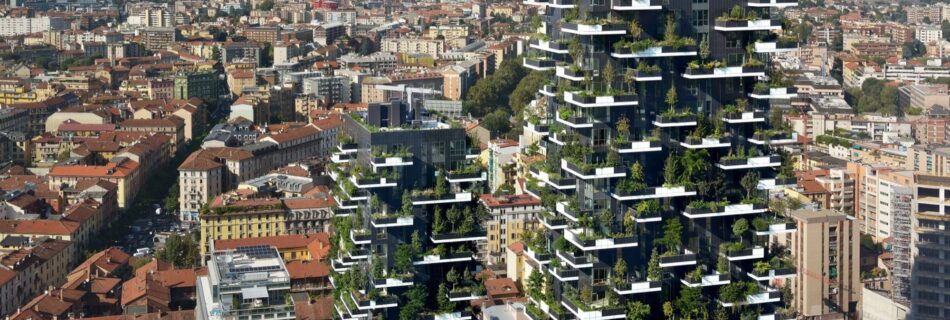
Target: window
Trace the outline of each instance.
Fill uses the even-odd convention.
[[[692,10],[692,25],[695,27],[701,27],[708,26],[709,22],[709,15],[708,10],[704,9],[697,10]],[[699,1],[707,1],[705,0],[694,0],[694,2]]]

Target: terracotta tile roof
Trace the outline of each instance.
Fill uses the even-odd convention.
[[[70,275],[76,274],[80,274],[108,276],[123,266],[128,265],[131,256],[116,247],[111,247],[94,254],[70,272]]]
[[[508,278],[498,278],[494,279],[487,279],[483,282],[487,293],[489,297],[508,296],[518,296],[520,291],[512,279]]]
[[[0,285],[2,285],[13,279],[16,275],[16,271],[0,268]]]
[[[162,286],[161,282],[151,279],[146,276],[136,276],[124,283],[123,286],[121,304],[125,306],[136,303],[142,299],[146,299],[149,306],[163,306],[166,310],[170,300],[170,293],[169,288]]]
[[[170,263],[153,258],[145,258],[150,260],[150,261],[136,269],[135,272],[136,277],[146,277],[149,273],[167,271],[175,269]]]
[[[47,176],[56,177],[124,177],[132,174],[139,167],[139,163],[133,160],[128,159],[118,164],[111,162],[105,165],[98,166],[82,165],[75,165],[55,166],[51,168]]]
[[[291,279],[294,280],[301,279],[320,278],[329,276],[330,272],[329,266],[325,262],[315,261],[308,261],[294,260],[287,263],[286,266]]]
[[[295,140],[304,138],[310,136],[316,135],[320,133],[321,129],[311,125],[307,125],[302,127],[289,130],[289,131],[268,136],[279,144],[289,143]]]
[[[333,300],[331,296],[325,296],[314,300],[313,302],[305,301],[295,302],[295,315],[298,320],[325,320],[334,318],[332,312]]]
[[[118,278],[105,277],[99,278],[98,277],[90,280],[89,287],[89,292],[99,294],[106,294],[118,288],[117,287],[121,284],[122,280]]]
[[[302,177],[310,177],[310,173],[304,168],[302,166],[291,164],[271,171],[272,173],[276,173],[293,176]]]
[[[133,315],[119,315],[96,317],[87,317],[82,319],[89,320],[195,320],[195,314],[194,310],[183,310],[181,311],[171,311],[166,313],[162,312],[149,313]]]
[[[0,220],[0,233],[9,234],[40,235],[70,235],[78,230],[80,224],[76,222],[70,221],[40,220]]]
[[[197,277],[201,275],[207,275],[208,272],[206,268],[198,268],[196,269],[176,269],[156,272],[153,274],[153,278],[161,282],[164,287],[173,288],[188,288],[195,289]]]
[[[262,237],[238,239],[217,240],[213,243],[216,250],[226,250],[244,246],[263,245],[267,245],[272,246],[280,250],[307,248],[314,260],[321,260],[328,254],[330,246],[328,233],[314,233],[316,234],[296,235],[286,235]]]
[[[524,251],[525,247],[524,243],[520,241],[518,241],[508,245],[508,249],[517,254],[521,254]]]
[[[62,122],[58,127],[58,131],[115,131],[115,124],[87,124],[75,122]]]
[[[326,208],[330,208],[335,205],[335,201],[331,196],[326,198],[291,198],[282,200],[284,204],[288,209],[295,210],[305,209]]]
[[[499,208],[521,206],[539,206],[541,201],[527,194],[515,195],[495,196],[491,194],[484,194],[480,196],[480,202],[488,208]]]

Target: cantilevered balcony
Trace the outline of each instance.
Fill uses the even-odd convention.
[[[580,166],[571,162],[567,161],[567,159],[561,159],[561,169],[570,173],[583,180],[618,178],[625,177],[627,173],[626,171],[626,167],[622,166],[613,166],[597,167],[594,165],[589,164]]]
[[[552,254],[548,253],[539,252],[532,250],[529,246],[525,246],[525,248],[523,252],[526,257],[539,265],[543,265],[549,263],[552,257]]]
[[[621,236],[605,235],[581,228],[574,229],[566,229],[564,234],[566,240],[582,251],[608,250],[634,247],[638,246],[638,241],[636,236]]]
[[[556,54],[569,54],[568,46],[568,42],[564,41],[556,41],[538,40],[530,43],[529,47],[539,50]]]
[[[766,100],[791,99],[797,97],[798,88],[793,87],[779,87],[777,88],[768,88],[768,90],[761,89],[759,90],[755,90],[751,93],[749,93],[749,97],[755,99]]]
[[[430,240],[434,243],[437,244],[458,243],[462,242],[483,241],[487,239],[487,234],[482,231],[472,231],[474,232],[462,233],[448,233],[434,234],[430,236]]]
[[[397,297],[393,296],[380,296],[375,299],[371,299],[368,297],[358,298],[355,294],[351,293],[350,296],[352,300],[357,306],[361,310],[371,310],[398,307],[398,301]]]
[[[765,156],[746,158],[741,158],[735,159],[725,158],[721,159],[717,165],[720,169],[727,170],[754,169],[758,168],[777,167],[781,165],[781,157],[777,155],[772,156]]]
[[[556,76],[567,80],[574,81],[584,81],[586,75],[592,72],[589,70],[577,68],[576,66],[572,65],[566,65],[564,66],[556,66]]]
[[[765,122],[765,113],[760,111],[745,111],[743,112],[732,112],[724,114],[722,120],[727,123],[732,124],[755,123],[761,122]]]
[[[682,279],[681,278],[681,282],[688,287],[705,287],[718,286],[725,285],[731,283],[730,278],[728,274],[719,274],[717,271],[712,274],[707,275],[703,275],[698,279],[691,279],[687,273],[686,278]]]
[[[331,159],[330,157],[331,162],[339,164],[345,163],[349,163],[352,159],[355,159],[355,153],[348,153],[336,152],[332,154],[331,155]]]
[[[572,268],[577,269],[592,268],[597,260],[596,256],[588,254],[581,252],[569,252],[557,251],[556,253],[557,257],[561,260],[561,262],[565,263]]]
[[[568,228],[568,220],[562,216],[555,216],[552,214],[545,215],[543,213],[541,219],[542,224],[546,229],[553,230],[560,230]]]
[[[682,75],[683,78],[690,79],[707,79],[730,78],[753,77],[765,77],[765,68],[761,66],[731,66],[733,67],[701,68],[687,68]]]
[[[474,182],[487,181],[487,174],[482,171],[479,172],[461,173],[447,173],[445,177],[448,182],[453,184],[458,183]]]
[[[625,295],[658,292],[662,290],[662,283],[658,281],[654,281],[638,280],[631,278],[623,282],[613,285],[613,291],[619,295]]]
[[[526,5],[536,6],[540,6],[543,7],[548,5],[548,0],[523,0],[522,3]]]
[[[560,146],[564,146],[565,145],[564,136],[565,135],[562,131],[561,133],[557,132],[552,132],[548,135],[547,140],[552,143]]]
[[[758,184],[757,189],[762,190],[772,190],[783,189],[787,187],[793,187],[797,185],[797,179],[793,178],[774,178],[770,179],[760,179]]]
[[[731,302],[719,301],[720,305],[724,307],[731,307],[745,305],[749,305],[764,304],[780,302],[781,300],[781,296],[778,290],[769,288],[766,288],[764,292],[754,293],[756,294],[747,295],[744,301],[736,302]]]
[[[472,202],[472,194],[469,192],[460,192],[458,193],[450,193],[442,195],[428,194],[412,196],[411,201],[413,206],[418,206],[438,204],[461,203]]]
[[[782,268],[780,269],[770,269],[766,271],[762,272],[755,272],[757,271],[748,272],[747,275],[754,280],[759,281],[770,281],[778,279],[788,279],[796,277],[796,270],[793,268]]]
[[[548,58],[523,58],[523,66],[526,68],[539,71],[545,71],[554,69],[556,65],[556,61],[552,59]]]
[[[371,164],[373,168],[394,167],[405,166],[409,166],[413,165],[413,161],[411,156],[393,156],[391,157],[377,157],[372,159]]]
[[[645,223],[662,222],[662,212],[657,212],[637,212],[632,218],[635,222],[640,223]]]
[[[439,313],[423,317],[424,320],[472,320],[473,316],[472,312],[468,311],[462,311],[458,312],[453,312]]]
[[[631,11],[654,10],[662,10],[662,0],[611,0],[611,9],[618,11]]]
[[[415,265],[423,265],[440,264],[473,261],[473,253],[463,252],[462,253],[434,254],[424,255],[421,260],[415,261],[412,263]]]
[[[538,135],[548,135],[550,131],[550,125],[545,122],[540,122],[535,123],[530,121],[524,121],[524,128],[526,132],[533,132]]]
[[[384,289],[402,287],[408,287],[414,285],[412,274],[406,275],[392,275],[392,276],[380,279],[374,279],[373,284],[374,288],[379,289]]]
[[[634,81],[638,82],[661,81],[662,79],[662,72],[658,70],[638,70],[634,69],[632,74]]]
[[[622,305],[610,305],[605,302],[594,303],[598,306],[588,305],[575,305],[575,302],[570,299],[562,299],[560,304],[578,319],[597,319],[602,320],[625,319],[626,315],[626,307]]]
[[[794,144],[798,143],[798,136],[797,132],[756,132],[752,137],[748,138],[748,142],[758,145],[777,145]]]
[[[581,115],[575,115],[564,117],[562,118],[559,114],[556,118],[556,121],[561,124],[570,127],[574,129],[578,129],[593,128],[594,124],[594,120],[589,117]]]
[[[579,280],[579,271],[575,269],[571,269],[565,266],[548,268],[548,272],[557,279],[562,282],[575,281]]]
[[[796,232],[797,226],[794,222],[773,221],[765,225],[760,228],[756,227],[754,231],[756,235],[763,236],[775,235],[779,234],[792,233]]]
[[[594,23],[563,23],[562,26],[561,31],[565,33],[588,36],[625,35],[627,30],[626,24],[618,22],[598,22]]]
[[[797,51],[798,47],[798,42],[780,41],[771,41],[755,42],[754,47],[754,51],[757,53],[779,53],[792,52]]]
[[[543,171],[537,167],[533,166],[529,168],[529,172],[533,177],[546,184],[556,189],[561,190],[568,190],[576,188],[576,180],[572,178],[567,177],[563,177],[558,174],[550,173]]]
[[[347,154],[352,153],[356,153],[358,150],[358,144],[356,143],[342,143],[337,145],[337,149],[339,152]]]
[[[620,48],[611,53],[612,57],[620,59],[643,58],[659,58],[680,57],[693,56],[697,55],[697,46],[690,45],[676,48],[669,46],[654,46],[643,50],[635,51],[629,48]]]
[[[697,255],[690,251],[685,249],[681,252],[667,253],[662,255],[659,260],[659,266],[662,268],[669,268],[674,267],[696,265],[697,261]]]
[[[365,230],[360,230],[354,229],[350,231],[350,238],[353,243],[357,245],[363,245],[370,244],[372,237],[369,232]]]
[[[748,20],[744,19],[736,20],[721,20],[717,19],[715,23],[714,30],[718,31],[729,32],[759,31],[780,30],[782,27],[782,23],[781,19],[772,19],[762,18],[760,19],[756,19]]]
[[[765,254],[765,248],[757,246],[752,248],[734,251],[726,251],[725,255],[729,261],[736,261],[751,260],[760,259],[764,258]]]
[[[482,299],[487,297],[484,293],[480,293],[476,291],[471,288],[466,288],[462,289],[456,289],[456,291],[448,292],[447,296],[451,302],[455,302],[468,301]]]
[[[357,178],[355,175],[350,178],[356,188],[363,189],[380,188],[389,187],[393,187],[397,186],[396,180],[384,177],[380,178]]]
[[[602,95],[598,94],[594,94],[587,92],[577,91],[579,92],[565,92],[564,97],[565,101],[571,104],[584,108],[614,107],[633,106],[638,105],[638,96],[635,94],[626,93],[606,94]]]
[[[720,138],[712,137],[700,138],[692,136],[688,136],[679,144],[682,146],[689,149],[700,149],[723,148],[727,148],[731,146],[731,144],[728,137],[718,137]]]
[[[695,196],[696,192],[694,189],[683,186],[673,186],[671,187],[650,187],[638,192],[628,192],[621,190],[616,190],[610,195],[615,199],[621,201],[628,201],[654,199],[662,199],[687,196]]]
[[[372,226],[376,228],[386,228],[405,227],[412,226],[414,222],[414,216],[385,216],[383,217],[374,217],[371,222]]]
[[[683,115],[675,116],[657,115],[655,120],[653,122],[654,125],[663,128],[680,127],[697,126],[697,119],[695,115]]]
[[[798,4],[798,0],[748,0],[747,4],[749,8],[750,7],[765,8],[785,8],[799,5]]]
[[[578,222],[585,214],[589,214],[589,211],[586,211],[576,208],[576,206],[571,204],[567,202],[555,202],[555,210],[562,216],[573,222]]]
[[[574,0],[549,0],[548,6],[553,8],[566,9],[571,9],[575,7],[576,7],[576,1]]]
[[[628,142],[616,144],[614,146],[618,153],[624,154],[631,153],[651,152],[658,151],[662,151],[662,144],[658,141],[631,141],[633,142]]]
[[[695,207],[692,205],[689,206],[681,213],[689,219],[696,219],[713,218],[731,216],[756,214],[765,212],[768,210],[766,206],[761,204],[731,204],[723,206],[709,201],[704,207]]]
[[[336,201],[337,208],[342,209],[357,209],[359,206],[359,201],[339,197],[335,195],[333,196],[335,203]]]
[[[558,89],[553,85],[548,84],[541,86],[539,89],[539,93],[540,93],[545,96],[550,97],[554,97],[557,95]]]

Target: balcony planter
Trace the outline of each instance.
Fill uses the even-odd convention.
[[[572,8],[576,6],[575,1],[576,0],[550,0],[548,6],[555,8],[565,9],[568,8]]]
[[[657,81],[662,80],[662,71],[648,71],[634,70],[633,73],[635,81],[641,82],[648,81]]]
[[[528,121],[524,121],[524,126],[525,128],[538,133],[539,134],[548,134],[550,129],[550,125],[546,124],[535,124]]]
[[[620,201],[626,201],[639,200],[654,199],[669,198],[685,196],[692,196],[696,195],[695,189],[682,186],[675,186],[671,187],[650,187],[638,192],[629,192],[621,190],[616,190],[612,195],[613,198]]]
[[[771,269],[764,272],[759,272],[753,271],[747,273],[750,278],[757,281],[771,281],[777,279],[785,279],[792,278],[796,276],[796,270],[793,268],[781,268],[779,269]]]
[[[798,0],[748,0],[747,5],[750,7],[761,7],[784,8],[798,5]]]
[[[725,285],[731,283],[731,280],[729,274],[723,274],[716,273],[708,275],[703,275],[698,282],[693,282],[693,280],[687,278],[685,279],[681,279],[681,283],[689,287],[704,287]]]
[[[483,181],[487,180],[486,172],[461,173],[450,173],[445,176],[448,182],[453,183],[472,182]]]
[[[747,158],[725,158],[721,159],[717,165],[722,169],[727,170],[760,168],[769,167],[775,167],[781,165],[781,157],[777,154],[772,156],[766,156]]]
[[[568,221],[565,217],[556,216],[542,215],[542,224],[548,229],[555,230],[566,229],[568,225]]]
[[[557,268],[548,268],[549,273],[553,276],[559,280],[563,282],[568,281],[577,281],[579,278],[579,271],[575,269],[567,269],[563,266]]]
[[[550,97],[555,97],[557,94],[558,90],[555,86],[547,84],[548,85],[544,85],[540,88],[539,89],[539,93],[540,93],[545,96]]]
[[[350,237],[354,244],[360,245],[365,244],[370,244],[372,239],[372,235],[367,232],[358,232],[354,230],[350,230]]]
[[[374,288],[380,289],[387,288],[406,287],[411,286],[414,284],[412,275],[410,274],[408,275],[398,276],[398,275],[391,278],[374,279],[373,282]]]
[[[720,305],[724,307],[732,307],[742,305],[748,305],[763,304],[780,302],[781,300],[780,294],[777,290],[769,289],[769,291],[763,292],[758,293],[746,296],[745,301],[741,301],[736,303],[732,303],[720,301]]]
[[[604,250],[625,248],[638,246],[638,240],[636,236],[623,236],[617,237],[603,236],[598,239],[582,239],[580,235],[584,233],[584,229],[580,228],[575,229],[569,229],[565,231],[565,239],[576,247],[582,251],[587,251]]]
[[[796,132],[785,132],[775,133],[767,134],[769,133],[757,132],[751,138],[747,140],[751,143],[761,145],[772,145],[789,144],[798,143],[798,136]]]
[[[565,118],[557,117],[557,122],[575,129],[586,128],[593,128],[593,122],[585,116],[573,116]]]
[[[706,207],[700,208],[692,208],[688,207],[683,211],[683,215],[691,219],[695,219],[716,217],[742,215],[762,213],[768,210],[764,204],[743,204],[731,204],[714,210]]]
[[[344,144],[339,144],[337,147],[338,150],[343,153],[353,153],[358,151],[358,144],[356,143],[346,143]]]
[[[592,71],[587,69],[577,69],[572,66],[556,66],[556,75],[563,78],[573,81],[583,81],[588,74],[592,73]]]
[[[562,26],[561,31],[567,33],[592,36],[599,35],[622,35],[626,34],[626,25],[622,23],[608,23],[601,24],[594,24],[572,23],[563,23]]]
[[[787,222],[785,223],[771,223],[766,226],[766,228],[762,229],[755,228],[755,234],[760,236],[771,235],[786,233],[791,233],[795,232],[797,228],[797,224],[793,222]]]
[[[662,150],[662,144],[658,141],[634,141],[621,144],[615,144],[614,146],[618,152],[622,154],[629,153],[649,152]]]
[[[742,123],[765,122],[765,113],[760,111],[749,111],[747,112],[732,112],[724,114],[723,119],[726,123],[735,124]]]
[[[766,91],[767,90],[756,90],[749,94],[750,97],[754,99],[768,100],[771,99],[792,99],[797,97],[798,89],[794,87],[782,87],[778,88],[770,88]]]
[[[634,51],[630,48],[619,48],[610,55],[617,58],[653,58],[668,57],[691,56],[697,55],[697,46],[693,45],[689,45],[676,48],[669,46],[657,46],[648,48],[644,50]]]
[[[395,181],[390,180],[386,178],[358,178],[354,175],[351,180],[357,188],[364,189],[370,188],[393,187],[397,185]]]
[[[598,96],[582,93],[584,92],[565,92],[564,97],[565,101],[572,104],[585,108],[602,107],[634,106],[638,104],[638,96],[635,94],[622,93],[614,95],[608,95]]]
[[[372,163],[373,167],[385,167],[404,166],[408,166],[413,164],[412,156],[396,156],[394,157],[377,157],[372,159]]]
[[[459,193],[453,193],[445,194],[440,196],[432,195],[425,195],[411,196],[411,201],[413,206],[420,205],[442,204],[451,203],[463,203],[472,201],[472,194],[469,192],[463,192]]]
[[[568,178],[558,177],[546,172],[542,171],[535,166],[531,166],[529,170],[530,174],[537,179],[546,184],[556,189],[561,190],[565,190],[572,189],[576,188],[576,180],[572,178]]]
[[[622,11],[647,10],[658,10],[662,9],[662,0],[611,0],[611,7],[613,10]]]
[[[435,264],[450,263],[470,261],[473,260],[473,253],[463,252],[461,253],[451,253],[447,254],[439,255],[432,254],[423,256],[421,260],[413,262],[414,265],[424,265]]]
[[[451,302],[455,302],[475,300],[480,299],[486,297],[482,294],[480,294],[470,290],[468,291],[461,291],[451,292],[447,293],[447,296]]]
[[[728,137],[722,137],[718,138],[712,137],[700,138],[692,136],[687,136],[681,144],[681,146],[691,149],[702,149],[713,148],[728,147],[731,145]]]
[[[331,156],[331,162],[339,164],[346,163],[348,163],[350,160],[355,159],[355,153],[345,153],[339,152],[337,153],[333,153]]]
[[[527,68],[540,71],[544,71],[553,69],[556,65],[556,61],[551,59],[545,58],[524,58],[523,61],[524,66]]]
[[[548,4],[548,0],[523,0],[523,4],[527,5],[542,6],[542,7],[547,5]]]
[[[561,168],[581,179],[587,180],[594,179],[616,178],[625,177],[626,175],[626,167],[621,165],[604,167],[593,167],[581,168],[575,164],[567,161],[566,159],[561,159]]]
[[[414,222],[414,216],[399,216],[397,217],[383,217],[373,218],[371,224],[376,228],[401,227],[412,226]]]
[[[765,249],[761,247],[756,247],[737,251],[728,251],[725,255],[729,261],[740,261],[745,260],[760,259],[764,258],[765,253]]]
[[[597,261],[596,257],[583,254],[577,255],[573,254],[575,253],[558,251],[557,250],[556,254],[562,261],[572,268],[577,269],[588,268],[593,267],[594,262]]]
[[[570,299],[562,299],[561,304],[572,314],[579,319],[600,319],[605,320],[620,319],[624,319],[626,315],[626,306],[609,306],[599,309],[590,308],[589,306],[575,306],[574,302]]]
[[[754,47],[755,52],[760,53],[773,53],[792,52],[798,49],[798,43],[794,42],[776,41],[772,41],[768,42],[755,42]]]
[[[616,285],[612,288],[617,294],[622,295],[636,294],[643,293],[658,292],[662,290],[662,283],[659,281],[628,281]]]
[[[638,223],[647,223],[658,222],[662,221],[662,216],[663,212],[656,211],[658,212],[650,212],[642,213],[638,212],[632,219]]]
[[[566,41],[555,41],[535,40],[530,43],[530,47],[542,50],[547,50],[547,49],[559,51],[563,51],[565,53],[567,53],[569,45]],[[555,52],[558,53],[562,53],[562,52]]]
[[[697,255],[685,249],[685,253],[673,255],[661,256],[659,260],[660,267],[665,268],[681,266],[694,265],[697,263]]]
[[[782,24],[780,19],[767,19],[745,20],[722,20],[716,19],[714,29],[718,31],[761,31],[781,29]]]
[[[691,126],[695,126],[697,123],[697,119],[695,115],[691,115],[672,117],[661,115],[657,115],[654,124],[660,127],[672,127]]]
[[[467,242],[476,241],[481,241],[486,240],[487,237],[485,232],[481,231],[472,231],[474,232],[463,233],[452,233],[434,234],[430,236],[430,240],[434,243],[438,244],[449,243]]]
[[[358,299],[355,294],[351,293],[350,295],[353,302],[357,305],[358,309],[363,310],[370,310],[388,308],[395,307],[398,305],[398,301],[397,297],[391,296],[384,296],[378,297],[374,300],[368,300]]]
[[[532,260],[541,265],[549,263],[553,254],[547,253],[536,252],[530,249],[530,247],[526,246],[523,252],[528,258]]]

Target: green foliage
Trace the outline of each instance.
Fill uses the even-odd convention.
[[[720,292],[720,300],[730,303],[735,303],[745,301],[747,296],[758,293],[758,285],[752,282],[733,282],[721,287]]]
[[[659,253],[655,247],[652,252],[651,257],[648,263],[647,277],[649,281],[657,281],[661,278],[662,274],[662,270],[659,265]]]
[[[640,301],[630,301],[627,305],[626,319],[631,320],[641,320],[648,319],[651,313],[651,306]]]
[[[415,285],[403,294],[404,301],[401,305],[401,309],[399,313],[399,319],[406,320],[418,319],[419,315],[426,309],[427,291],[424,285]]]
[[[680,315],[686,319],[699,319],[701,314],[705,313],[706,307],[706,300],[701,291],[701,288],[697,287],[687,287],[682,288],[679,295],[674,304]]]
[[[274,5],[274,4],[273,0],[264,0],[258,5],[257,9],[261,11],[269,11],[273,9]]]
[[[441,313],[447,313],[452,312],[455,308],[455,303],[449,300],[448,295],[448,291],[444,282],[439,284],[438,289],[437,295],[436,300],[437,298],[438,311]]]
[[[512,129],[509,112],[503,109],[496,109],[496,110],[486,115],[481,122],[481,126],[488,130],[492,138],[500,136],[507,135]]]
[[[902,45],[902,55],[904,59],[910,59],[923,56],[926,52],[926,47],[920,40],[914,39],[914,40],[906,42]]]
[[[679,177],[680,167],[679,159],[675,153],[670,153],[665,161],[664,168],[664,185],[675,185],[680,181]]]
[[[166,238],[165,247],[158,251],[155,256],[158,259],[170,263],[178,268],[191,268],[199,265],[199,244],[190,236],[182,236],[174,234]]]
[[[532,71],[523,78],[518,83],[514,90],[510,93],[509,100],[511,114],[518,116],[524,114],[524,109],[534,98],[541,86],[548,82],[551,76],[550,72],[536,71]]]
[[[502,109],[511,114],[509,101],[509,97],[516,88],[520,81],[528,74],[527,69],[522,66],[519,59],[510,59],[503,62],[496,72],[480,80],[470,88],[463,103],[463,109],[466,113],[470,113],[475,117],[482,117],[491,113],[495,110]]]
[[[735,221],[732,226],[732,230],[733,234],[737,239],[741,239],[749,229],[749,225],[747,220],[743,218]]]
[[[680,222],[679,219],[674,217],[675,218],[666,219],[663,229],[663,237],[657,240],[657,241],[662,243],[666,248],[667,252],[675,252],[682,244],[682,238],[683,226]]]
[[[846,90],[846,99],[854,108],[859,114],[864,113],[880,113],[883,115],[897,115],[897,103],[898,95],[896,87],[886,85],[884,81],[879,79],[869,78],[864,81],[860,90],[854,88]]]

